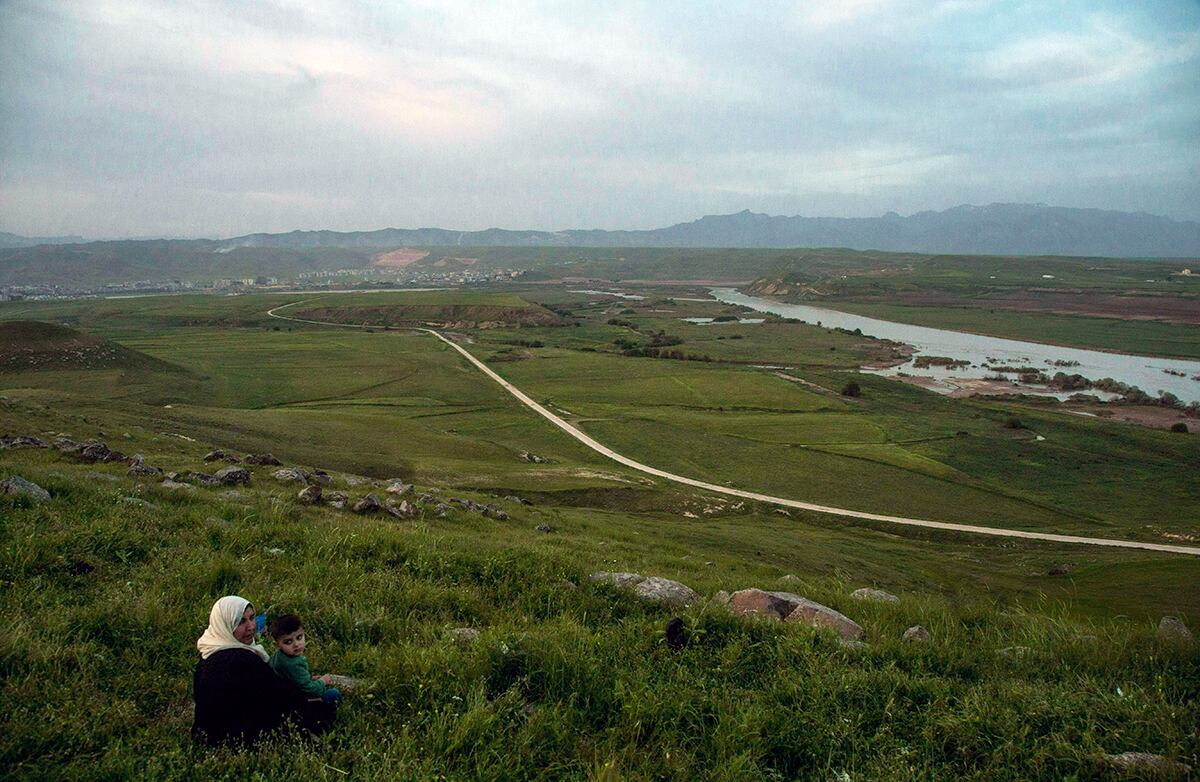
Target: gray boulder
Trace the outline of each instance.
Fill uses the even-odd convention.
[[[930,634],[923,626],[918,625],[907,628],[901,639],[906,642],[928,642],[930,639]]]
[[[162,481],[159,485],[164,489],[175,490],[183,489],[192,490],[194,487],[186,483],[180,482],[167,478]]]
[[[1159,623],[1156,636],[1160,642],[1186,645],[1190,645],[1195,641],[1192,633],[1178,617],[1170,616],[1164,616]]]
[[[25,496],[34,501],[48,501],[51,497],[48,491],[34,483],[19,476],[15,475],[0,481],[0,494],[14,496]]]
[[[535,529],[540,532],[546,533],[550,533],[556,530],[552,525],[544,522],[537,525]]]
[[[160,477],[164,474],[161,468],[155,467],[139,462],[135,462],[128,470],[129,475],[141,477]]]
[[[588,577],[593,581],[611,583],[620,588],[632,589],[639,598],[667,606],[688,606],[698,602],[701,598],[695,591],[679,582],[655,576],[645,576],[634,573],[621,573],[597,572]]]
[[[836,610],[794,594],[785,592],[768,592],[756,589],[735,591],[730,600],[730,608],[737,614],[755,614],[790,623],[801,623],[812,627],[833,629],[842,638],[848,641],[860,641],[865,633],[862,627]]]
[[[246,464],[268,466],[279,466],[283,463],[269,453],[263,454],[251,454],[244,457],[242,461]]]
[[[209,452],[203,457],[203,461],[210,462],[222,460],[226,459],[229,454],[222,450],[218,449]]]
[[[301,490],[297,496],[298,501],[305,504],[311,504],[320,503],[322,496],[322,491],[320,486],[314,485],[310,485]]]
[[[302,468],[283,468],[270,473],[275,480],[282,482],[303,483],[308,484],[308,474]]]
[[[329,506],[336,509],[344,509],[349,501],[349,496],[345,492],[337,491],[331,491],[324,495],[326,501]]]
[[[474,643],[480,636],[480,631],[474,628],[464,627],[459,627],[447,630],[447,636],[459,644],[465,646]]]
[[[206,473],[193,471],[182,474],[181,478],[185,481],[203,486],[213,487],[221,485],[221,481],[213,475]]]
[[[851,592],[851,597],[857,600],[868,601],[885,602],[895,604],[899,604],[900,600],[897,596],[882,590],[870,588],[861,588]]]
[[[379,511],[383,507],[378,497],[373,494],[369,494],[357,502],[352,508],[353,512],[361,514],[371,513]]]
[[[37,437],[27,436],[21,436],[5,435],[0,437],[0,449],[41,448],[49,448],[51,444]]]
[[[242,467],[230,466],[217,471],[214,476],[222,485],[235,485],[239,484],[246,485],[250,483],[251,475],[250,471]]]
[[[393,479],[389,483],[385,490],[387,493],[399,496],[407,494],[413,490],[413,486],[397,479]]]
[[[389,500],[384,506],[384,510],[394,517],[407,519],[415,517],[419,514],[419,509],[413,504],[404,499],[398,503]]]
[[[307,476],[311,482],[324,486],[328,486],[332,484],[333,480],[329,474],[323,470],[315,470]]]
[[[1152,778],[1184,778],[1191,770],[1190,766],[1167,758],[1161,755],[1142,752],[1125,752],[1118,754],[1107,754],[1103,756],[1107,763],[1125,773],[1131,773]]]

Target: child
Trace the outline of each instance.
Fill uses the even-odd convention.
[[[331,680],[328,674],[315,678],[311,676],[306,658],[303,654],[306,644],[304,631],[300,618],[294,614],[283,614],[272,623],[271,632],[277,649],[270,659],[271,668],[280,676],[298,686],[302,692],[310,696],[320,698],[326,703],[338,703],[343,698],[338,690],[327,686]]]

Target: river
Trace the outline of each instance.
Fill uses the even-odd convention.
[[[915,347],[914,359],[903,365],[874,372],[886,376],[901,373],[944,380],[950,377],[979,378],[995,375],[995,371],[983,365],[1026,367],[1035,367],[1051,375],[1058,371],[1081,375],[1091,380],[1109,378],[1136,386],[1152,396],[1167,391],[1185,402],[1200,402],[1200,361],[1141,356],[1057,346],[898,323],[806,305],[783,303],[747,295],[732,288],[715,288],[710,291],[714,298],[727,303],[745,306],[758,311],[820,324],[826,328],[861,329],[863,334],[905,343]],[[921,355],[969,360],[970,365],[950,370],[940,367],[916,368],[913,362]],[[1019,389],[1037,393],[1039,387],[1023,386]],[[1061,366],[1054,362],[1075,362],[1079,365]]]

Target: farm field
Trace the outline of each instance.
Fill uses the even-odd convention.
[[[248,488],[168,490],[115,464],[86,465],[49,449],[0,450],[0,480],[16,473],[50,490],[48,503],[0,496],[0,611],[12,629],[0,643],[6,713],[0,760],[23,777],[188,775],[357,775],[554,778],[942,778],[1118,777],[1102,755],[1140,748],[1195,763],[1197,655],[1156,641],[1153,628],[1166,613],[1200,624],[1195,557],[994,539],[852,521],[724,498],[651,478],[603,458],[544,422],[435,338],[405,327],[433,307],[465,324],[499,306],[516,320],[449,331],[458,343],[539,401],[624,455],[689,476],[828,504],[990,525],[1167,542],[1198,534],[1200,494],[1181,466],[1200,459],[1195,437],[1072,416],[1045,405],[949,399],[852,370],[892,350],[864,337],[795,323],[691,325],[679,318],[736,315],[729,306],[659,297],[627,302],[533,286],[508,290],[326,296],[186,297],[0,305],[0,329],[31,318],[67,324],[124,349],[102,362],[0,370],[0,431],[101,440],[171,471],[209,469],[201,459],[210,448],[273,454],[286,464],[331,470],[335,487],[361,497],[363,479],[401,478],[440,499],[464,497],[505,509],[508,520],[482,517],[459,506],[439,517],[430,501],[409,521],[306,506],[259,466]],[[233,591],[310,618],[314,668],[370,678],[373,690],[346,705],[338,732],[312,745],[286,744],[254,756],[190,757],[186,735],[194,638],[214,597]],[[822,633],[734,618],[707,598],[751,586],[797,592],[844,612],[866,627],[868,647],[849,650]],[[681,654],[666,649],[660,629],[671,613],[587,578],[596,570],[637,572],[681,580],[704,598],[680,614],[692,639]],[[265,311],[294,302],[282,315],[322,314],[371,328],[328,327],[269,318]],[[623,344],[650,345],[655,338],[695,361],[622,355]],[[848,593],[866,585],[900,594],[899,606],[854,602]],[[928,627],[935,643],[919,648],[898,639],[914,623]],[[448,631],[465,625],[483,632],[476,644],[459,644]],[[543,326],[522,318],[525,312],[552,313]],[[840,393],[851,379],[862,387],[858,398]],[[45,687],[64,668],[79,675]]]

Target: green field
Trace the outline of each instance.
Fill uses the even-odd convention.
[[[678,318],[726,314],[725,305],[670,300],[612,301],[542,287],[500,291],[325,296],[189,297],[0,304],[0,321],[38,319],[71,325],[128,350],[114,365],[0,370],[0,431],[96,438],[169,470],[200,470],[209,448],[273,453],[285,463],[332,470],[336,487],[361,497],[357,476],[406,479],[422,490],[497,504],[512,517],[502,522],[460,510],[403,521],[302,506],[261,467],[249,488],[168,490],[127,475],[124,465],[85,465],[52,450],[0,450],[0,479],[17,473],[51,490],[49,503],[0,497],[0,672],[0,765],[16,778],[299,777],[689,779],[1121,778],[1100,756],[1139,749],[1198,763],[1200,654],[1156,642],[1152,628],[1165,613],[1200,624],[1200,560],[1176,555],[996,539],[859,522],[731,500],[647,477],[595,454],[529,411],[435,337],[402,328],[334,328],[270,319],[265,310],[301,300],[283,313],[325,310],[353,324],[366,309],[424,306],[552,311],[562,325],[457,330],[460,343],[510,381],[625,456],[693,477],[825,504],[989,525],[1172,542],[1200,534],[1200,491],[1183,466],[1200,461],[1197,438],[1057,413],[1053,407],[945,398],[851,369],[888,348],[861,337],[798,324],[691,326]],[[299,611],[311,628],[313,667],[367,677],[374,689],[347,702],[337,731],[314,744],[282,744],[251,755],[191,755],[187,732],[194,644],[214,597],[239,591],[264,608]],[[853,651],[814,631],[747,621],[705,604],[681,611],[692,641],[676,655],[661,642],[666,611],[586,579],[594,570],[632,571],[678,579],[703,595],[753,586],[797,592],[845,612],[866,628],[868,647]],[[688,360],[624,356],[621,345],[646,345],[673,336]],[[856,587],[877,586],[902,596],[898,607],[849,600]],[[915,623],[931,630],[929,646],[900,643],[900,633]],[[454,644],[446,630],[465,625],[484,632],[473,646]],[[851,378],[863,387],[858,399],[838,393]]]

